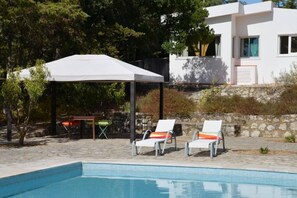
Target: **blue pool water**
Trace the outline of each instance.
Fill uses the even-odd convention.
[[[193,197],[212,198],[221,197],[244,198],[262,198],[297,197],[297,174],[283,173],[263,171],[254,171],[230,169],[200,168],[187,167],[165,166],[132,165],[96,163],[75,163],[73,164],[57,167],[31,173],[0,179],[0,197],[68,197],[120,197],[124,198],[149,197],[159,198],[168,197],[172,198],[179,197]]]

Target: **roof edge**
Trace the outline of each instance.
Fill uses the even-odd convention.
[[[208,18],[212,18],[217,17],[229,15],[244,15],[257,14],[267,12],[272,12],[274,6],[273,2],[269,1],[265,1],[267,2],[254,3],[254,4],[243,5],[242,3],[238,2],[227,4],[220,5],[208,7],[206,9],[208,10],[209,14]]]

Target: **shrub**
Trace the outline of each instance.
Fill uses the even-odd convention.
[[[164,116],[167,117],[179,117],[183,118],[190,117],[190,115],[196,110],[194,101],[188,98],[182,93],[172,89],[164,89]],[[146,96],[142,97],[137,100],[137,105],[139,109],[140,112],[152,114],[154,120],[157,120],[159,117],[159,95],[160,93],[158,89],[149,92]]]
[[[234,100],[233,104],[235,104],[235,113],[237,113],[245,115],[256,115],[261,114],[263,113],[264,105],[256,100],[255,98],[251,97],[244,98],[239,96],[234,96],[233,95],[232,100]]]
[[[228,97],[215,96],[211,98],[208,98],[205,102],[201,104],[200,102],[199,106],[199,110],[206,113],[227,113],[234,112],[234,106],[231,102]]]
[[[283,72],[279,74],[281,75],[277,78],[275,78],[275,81],[279,83],[283,83],[287,85],[296,85],[297,83],[297,63],[295,62],[293,62],[291,66],[291,70],[288,72]]]
[[[286,136],[285,139],[285,141],[291,143],[295,143],[296,142],[295,135],[289,135],[291,136]]]
[[[269,114],[281,115],[286,114],[293,114],[297,113],[297,86],[295,85],[293,86],[288,86],[285,90],[281,95],[279,99],[274,103],[269,105],[271,107],[266,109]]]
[[[268,154],[269,152],[269,151],[268,147],[263,148],[262,146],[259,150],[260,154]]]
[[[207,113],[237,113],[247,115],[253,114],[252,115],[260,114],[263,112],[264,106],[264,105],[257,101],[253,98],[252,97],[244,98],[240,96],[236,95],[231,97],[223,96],[218,96],[210,97],[204,102],[199,104],[200,111]]]
[[[222,89],[225,87],[212,85],[209,89],[203,90],[203,93],[199,101],[199,104],[204,105],[205,103],[209,103],[207,102],[217,96],[219,96],[222,91]]]

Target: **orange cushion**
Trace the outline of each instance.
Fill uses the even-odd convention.
[[[166,137],[167,132],[152,132],[149,137],[152,138],[156,138],[165,139]],[[168,133],[167,137],[170,138],[172,137],[170,133]]]
[[[196,135],[200,138],[198,139],[207,139],[216,140],[217,138],[217,136],[215,135],[206,134],[202,133],[200,133]],[[221,139],[220,136],[219,139]]]
[[[72,121],[74,120],[70,121],[72,120],[68,121],[63,121],[62,124],[63,126],[67,126],[67,127],[71,126],[69,127],[73,126],[77,126],[81,123],[80,122],[76,120]]]

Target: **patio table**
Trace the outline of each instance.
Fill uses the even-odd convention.
[[[95,124],[96,116],[71,116],[72,121],[73,120],[86,121],[92,121],[93,136],[93,140],[95,140]],[[82,137],[82,131],[81,133],[81,139]]]

